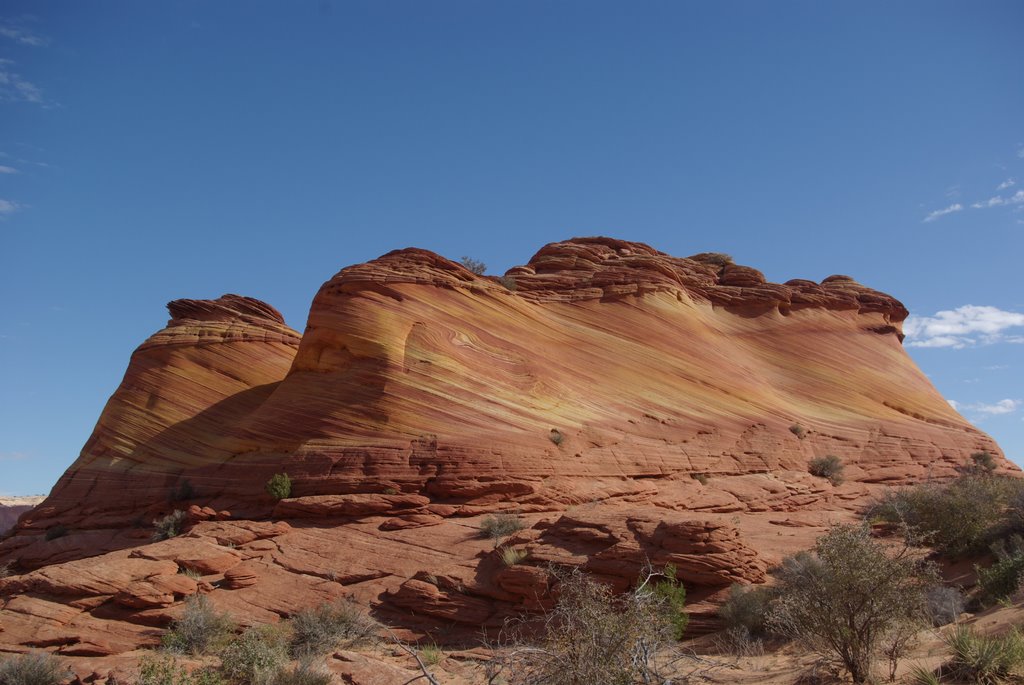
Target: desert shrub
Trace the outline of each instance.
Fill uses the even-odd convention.
[[[727,630],[732,630],[735,636],[744,632],[753,638],[762,638],[768,635],[768,619],[771,603],[775,596],[773,589],[767,587],[735,584],[730,589],[729,596],[718,609],[718,615],[723,621]]]
[[[266,491],[276,500],[281,500],[290,497],[292,489],[292,483],[290,478],[287,473],[279,473],[272,476],[268,481],[266,485]]]
[[[556,446],[561,444],[563,442],[564,438],[563,434],[557,429],[552,428],[549,433],[549,438]]]
[[[330,673],[322,665],[311,659],[306,658],[299,660],[297,664],[290,668],[278,670],[266,685],[330,685],[333,679]]]
[[[292,636],[289,648],[290,654],[297,659],[325,653],[342,645],[351,646],[372,640],[379,628],[378,624],[362,612],[356,604],[346,599],[330,604],[326,603],[299,611],[291,618]]]
[[[901,526],[911,542],[927,544],[946,555],[957,557],[981,552],[994,541],[1006,533],[1012,522],[1012,503],[1024,498],[1024,481],[1000,476],[962,476],[944,484],[928,483],[890,492],[868,509],[867,516],[884,520]]]
[[[181,617],[173,622],[171,627],[162,637],[161,641],[166,650],[174,653],[198,655],[219,650],[228,642],[234,630],[234,623],[227,614],[217,612],[205,595],[194,595],[185,600],[185,608]]]
[[[12,564],[9,562],[4,564],[0,564],[0,579],[9,577],[12,573]]]
[[[505,566],[513,566],[525,560],[528,555],[527,550],[519,548],[510,547],[506,547],[501,550],[500,556],[502,561]]]
[[[49,541],[66,536],[71,531],[64,525],[59,523],[48,528],[45,533],[45,540]]]
[[[790,432],[794,434],[798,438],[802,440],[806,435],[806,430],[799,423],[795,423],[789,427]]]
[[[1001,600],[1007,598],[1018,590],[1024,577],[1024,542],[1019,535],[1013,535],[1009,541],[1001,540],[991,546],[997,560],[987,568],[976,567],[979,588],[981,597],[986,600]]]
[[[499,282],[509,291],[517,291],[517,284],[515,276],[506,275],[499,278]]]
[[[934,569],[907,551],[891,553],[880,543],[872,538],[866,526],[841,525],[834,527],[816,541],[814,558],[807,555],[794,558],[774,571],[779,579],[778,594],[769,616],[769,626],[772,630],[801,641],[819,653],[838,659],[856,683],[868,682],[872,662],[882,654],[897,661],[903,652],[897,645],[895,655],[885,654],[895,641],[906,647],[908,629],[923,624],[925,620],[925,591],[935,577]]]
[[[808,471],[814,476],[828,479],[834,485],[840,485],[843,481],[843,473],[844,467],[840,459],[834,455],[826,455],[826,456],[814,458],[809,462]]]
[[[664,682],[660,678],[655,680],[659,665],[655,660],[660,648],[674,642],[674,628],[666,602],[648,583],[641,583],[642,589],[616,597],[607,586],[576,570],[556,573],[558,602],[546,618],[540,638],[534,638],[533,628],[526,630],[527,637],[516,635],[502,665],[511,675],[509,682],[515,685],[576,685],[605,684],[628,685],[635,683]]]
[[[160,655],[146,655],[140,662],[140,674],[136,685],[226,685],[225,680],[217,670],[209,667],[194,670],[190,673],[174,656],[166,654]]]
[[[429,644],[419,648],[418,653],[419,657],[424,664],[430,666],[438,665],[444,656],[443,651],[435,644]]]
[[[966,602],[964,596],[957,588],[941,585],[936,585],[929,588],[926,592],[926,612],[933,626],[943,626],[955,621],[964,610]]]
[[[181,510],[176,510],[169,514],[161,518],[153,520],[155,530],[152,537],[153,540],[157,541],[169,539],[175,537],[181,533],[187,518],[186,512]]]
[[[706,474],[702,473],[693,473],[690,477],[697,481],[703,485],[705,485],[709,482],[709,478]]]
[[[688,259],[699,262],[723,267],[734,263],[733,258],[729,255],[725,253],[708,252],[691,255]]]
[[[483,262],[467,256],[463,256],[459,259],[459,263],[461,264],[471,272],[477,275],[484,275],[486,271],[486,264]]]
[[[51,654],[43,652],[33,652],[0,659],[0,685],[58,685],[70,677],[68,669],[59,658]]]
[[[233,682],[249,685],[267,683],[284,665],[288,660],[289,632],[281,625],[276,626],[262,626],[250,628],[230,642],[221,654],[222,670],[225,676]]]
[[[908,673],[908,679],[911,685],[941,685],[941,680],[935,673],[919,665],[915,665]]]
[[[994,474],[997,466],[994,456],[987,451],[976,452],[971,454],[967,463],[959,468],[960,472],[966,475],[981,476],[989,476]]]
[[[681,640],[688,624],[688,615],[685,611],[685,599],[686,595],[685,588],[677,578],[677,568],[670,564],[665,567],[661,578],[653,584],[653,593],[662,607],[672,628],[673,635],[676,640]]]
[[[948,666],[956,680],[985,685],[994,685],[1002,682],[1012,675],[1019,672],[1024,662],[1024,636],[1015,628],[1005,635],[994,637],[977,635],[972,629],[961,625],[944,638],[953,655]]]
[[[503,538],[507,537],[524,528],[524,524],[518,516],[508,513],[501,513],[494,515],[489,515],[484,517],[479,525],[479,529],[482,536],[490,539],[496,542]]]

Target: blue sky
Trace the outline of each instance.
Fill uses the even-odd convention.
[[[137,344],[165,324],[167,300],[235,292],[266,299],[300,331],[318,286],[341,268],[407,245],[484,260],[493,274],[525,262],[542,244],[572,236],[602,234],[643,241],[675,255],[722,250],[778,281],[843,273],[904,300],[915,316],[908,349],[939,390],[1018,461],[1024,460],[1024,293],[1019,274],[1024,248],[1024,2],[481,2],[25,2],[6,0],[0,14],[0,494],[43,493],[77,456]]]

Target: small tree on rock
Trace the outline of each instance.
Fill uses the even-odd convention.
[[[872,661],[883,655],[892,662],[898,661],[908,643],[907,635],[926,623],[926,591],[936,578],[934,568],[905,548],[891,553],[882,543],[873,539],[866,526],[838,525],[817,540],[814,556],[804,553],[787,559],[776,572],[779,578],[778,596],[768,622],[774,630],[803,642],[816,651],[837,658],[857,683],[869,682]]]

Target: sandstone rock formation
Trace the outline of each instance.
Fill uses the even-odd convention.
[[[30,496],[26,497],[8,497],[0,498],[0,534],[4,533],[14,525],[22,514],[30,510],[45,498],[41,496]]]
[[[400,250],[338,272],[317,293],[301,338],[268,304],[237,296],[171,302],[169,325],[140,346],[81,454],[48,496],[0,545],[0,564],[12,563],[17,574],[0,582],[0,648],[56,647],[65,654],[113,656],[156,640],[157,629],[179,611],[182,598],[201,591],[245,623],[272,620],[324,599],[351,595],[393,626],[441,641],[500,627],[506,618],[549,602],[547,564],[582,565],[620,589],[630,586],[644,561],[675,564],[688,588],[696,631],[708,627],[714,599],[732,582],[760,582],[768,565],[806,545],[830,522],[845,519],[883,486],[948,475],[974,451],[988,450],[1009,470],[996,445],[951,409],[900,345],[906,309],[896,300],[843,276],[769,284],[759,271],[713,254],[674,258],[643,244],[589,237],[549,245],[501,278],[476,276],[459,264],[419,249]],[[521,550],[519,563],[508,564],[478,529],[483,515],[514,510],[526,525],[501,544]],[[810,458],[834,453],[846,463],[846,484],[837,487],[806,472]],[[152,520],[177,509],[186,512],[184,536],[151,544]],[[282,472],[293,480],[291,496],[277,503],[263,489],[270,475]]]

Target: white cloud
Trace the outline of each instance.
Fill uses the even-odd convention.
[[[15,174],[19,173],[17,169],[8,166],[0,165],[0,174]]]
[[[984,202],[973,203],[970,207],[979,209],[982,208],[989,208],[997,206],[1010,205],[1015,205],[1024,203],[1024,190],[1020,190],[1010,197],[995,196]]]
[[[1021,400],[1008,398],[991,403],[980,402],[967,404],[951,400],[946,400],[953,409],[965,415],[969,415],[972,422],[977,423],[991,417],[1011,414],[1024,405]]]
[[[943,310],[930,317],[910,316],[904,324],[903,330],[907,337],[909,347],[930,348],[948,348],[959,349],[977,344],[990,344],[1001,342],[1024,342],[1024,336],[1009,336],[1003,335],[1007,330],[1024,326],[1024,314],[1002,310],[991,306],[966,305],[953,310]]]
[[[8,59],[0,59],[0,101],[15,102],[28,102],[36,104],[45,104],[41,89],[12,70],[15,62]]]
[[[1015,185],[1017,181],[1013,178],[1009,178],[997,186],[996,190],[999,191],[1007,189]]]
[[[13,40],[17,43],[24,45],[35,47],[44,47],[50,42],[45,38],[21,26],[8,22],[2,22],[0,25],[0,36]]]
[[[22,207],[18,203],[4,199],[0,199],[0,220],[18,211]]]
[[[942,216],[963,210],[963,205],[959,203],[955,203],[943,209],[934,211],[928,214],[923,220],[925,222],[931,222]]]

